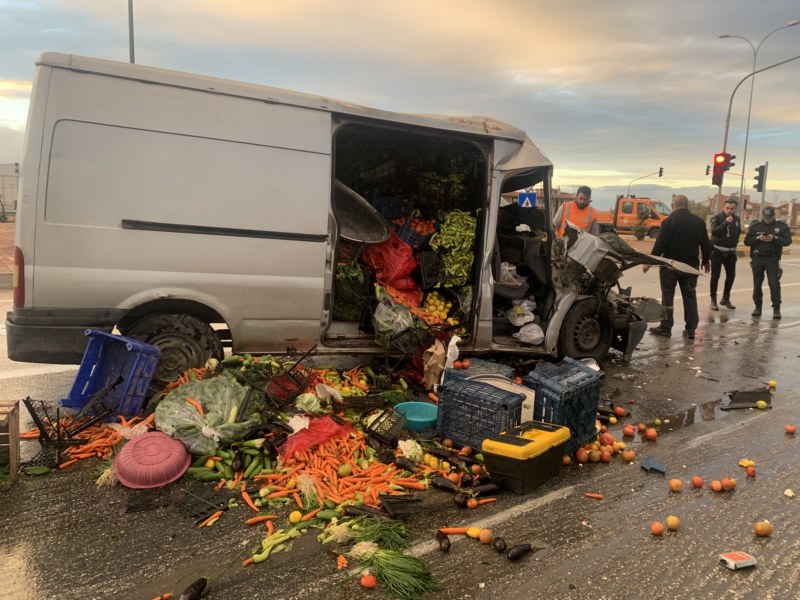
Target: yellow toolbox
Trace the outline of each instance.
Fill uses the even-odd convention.
[[[525,494],[560,473],[563,458],[570,435],[570,430],[566,427],[538,421],[526,421],[518,426],[483,441],[482,452],[486,467],[493,480],[503,487],[519,494]]]

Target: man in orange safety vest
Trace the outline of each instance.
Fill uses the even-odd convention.
[[[598,215],[597,211],[590,206],[591,198],[591,189],[587,186],[580,186],[577,191],[574,200],[564,203],[558,210],[554,218],[553,223],[557,230],[557,234],[559,239],[563,237],[567,221],[578,228],[593,234],[599,234],[599,227],[597,219]]]

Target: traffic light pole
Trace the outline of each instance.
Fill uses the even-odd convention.
[[[767,176],[768,168],[768,160],[765,164],[764,172],[764,176],[761,194],[761,205],[760,203],[758,218],[760,218],[763,210],[765,201],[766,185]]]
[[[733,99],[740,86],[746,81],[757,74],[782,65],[795,60],[800,59],[800,55],[796,56],[766,67],[754,71],[743,78],[735,87],[730,98],[728,112],[727,111],[723,143],[722,153],[727,152],[727,145],[732,107]],[[722,187],[722,183],[718,186],[717,201],[718,208],[721,205]]]
[[[628,191],[628,196],[630,196],[630,191],[632,183],[639,180],[656,175],[657,175],[662,178],[663,174],[663,168],[660,168],[659,171],[642,176],[638,178],[634,179],[629,182]]]

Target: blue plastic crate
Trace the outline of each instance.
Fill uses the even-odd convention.
[[[437,420],[437,430],[440,437],[450,438],[458,445],[467,445],[480,448],[483,440],[496,435],[520,423],[522,402],[526,399],[524,395],[507,391],[485,383],[465,380],[454,380],[439,387],[439,402]]]
[[[533,415],[534,420],[567,426],[572,434],[566,449],[568,454],[597,437],[596,418],[601,386],[604,374],[590,368],[579,361],[567,357],[560,366],[549,363],[540,363],[533,371],[523,378],[523,384],[535,390],[535,399]]]
[[[477,358],[470,358],[470,367],[467,369],[446,369],[443,381],[444,383],[455,380],[465,380],[474,376],[491,375],[498,375],[510,379],[514,378],[515,368],[504,364]]]
[[[79,410],[85,407],[95,394],[112,384],[121,377],[121,381],[99,400],[105,408],[111,410],[110,418],[120,415],[127,416],[134,416],[140,413],[146,399],[148,389],[160,358],[160,351],[157,347],[117,335],[108,334],[102,331],[88,329],[85,333],[89,340],[82,361],[68,397],[60,402],[62,407]]]

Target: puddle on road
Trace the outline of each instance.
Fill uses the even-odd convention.
[[[706,421],[710,421],[723,419],[729,417],[729,411],[722,410],[723,400],[719,399],[690,407],[686,410],[673,415],[666,415],[661,418],[662,423],[660,427],[661,432],[673,431],[687,427],[699,422]]]

